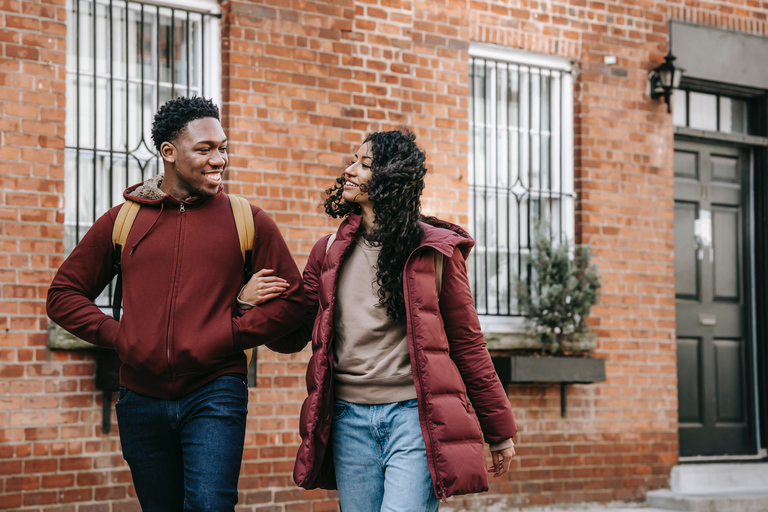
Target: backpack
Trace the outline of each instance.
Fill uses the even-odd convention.
[[[119,321],[122,301],[122,287],[121,254],[132,226],[141,207],[139,203],[128,200],[120,207],[113,229],[112,237],[113,253],[113,267],[117,274],[117,278],[112,305],[113,317]],[[245,282],[249,280],[253,272],[251,265],[251,260],[255,231],[252,212],[249,202],[243,197],[232,195],[228,195],[237,230],[241,252],[243,257]],[[254,356],[254,349],[245,350],[246,358],[249,367]]]

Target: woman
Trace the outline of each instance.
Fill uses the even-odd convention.
[[[511,438],[517,433],[508,398],[495,373],[481,333],[468,282],[465,260],[474,242],[461,227],[420,216],[420,196],[424,186],[425,156],[408,132],[390,131],[369,134],[334,187],[328,189],[324,208],[329,216],[344,219],[333,239],[326,236],[315,244],[304,272],[309,317],[315,319],[312,337],[313,354],[307,370],[308,397],[302,407],[300,429],[303,441],[298,453],[293,478],[304,488],[338,488],[341,508],[345,512],[390,510],[437,511],[440,497],[488,490],[486,471],[500,475],[508,470],[514,450]],[[482,435],[491,445],[493,465],[486,469]],[[444,269],[436,276],[436,266]]]

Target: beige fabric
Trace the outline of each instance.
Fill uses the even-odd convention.
[[[376,404],[397,402],[417,398],[411,370],[405,320],[395,324],[386,316],[386,308],[378,306],[377,285],[375,281],[376,264],[380,249],[367,244],[362,238],[358,238],[342,266],[339,275],[334,315],[335,335],[333,344],[335,387],[335,398],[358,404]]]

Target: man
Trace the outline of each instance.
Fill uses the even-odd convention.
[[[136,491],[143,511],[233,511],[237,500],[237,485],[243,449],[248,398],[245,349],[264,344],[279,352],[294,352],[302,349],[309,337],[295,330],[304,323],[304,299],[300,273],[274,221],[258,207],[251,206],[255,227],[255,240],[251,262],[257,284],[238,307],[238,293],[244,283],[244,262],[230,202],[222,190],[222,175],[228,163],[227,140],[219,120],[219,110],[209,99],[180,97],[164,104],[156,114],[152,130],[153,141],[163,161],[164,173],[125,190],[124,197],[141,205],[122,251],[123,313],[120,322],[105,314],[92,302],[114,277],[112,233],[119,206],[112,208],[95,223],[60,268],[48,292],[47,309],[50,318],[71,333],[97,346],[116,349],[122,361],[120,398],[116,406],[123,454],[131,469]]]

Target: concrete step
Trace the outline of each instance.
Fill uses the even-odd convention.
[[[722,463],[715,464],[694,464],[675,466],[672,470],[670,478],[672,492],[684,494],[704,494],[750,492],[768,492],[768,463],[736,463],[732,464]]]
[[[724,492],[701,494],[678,493],[670,490],[649,491],[646,495],[646,503],[651,507],[666,510],[690,512],[768,512],[768,490],[756,491]]]
[[[646,502],[649,506],[666,510],[693,512],[768,512],[768,463],[715,463],[713,464],[693,464],[676,466],[672,469],[670,477],[671,489],[653,491],[646,493]]]

